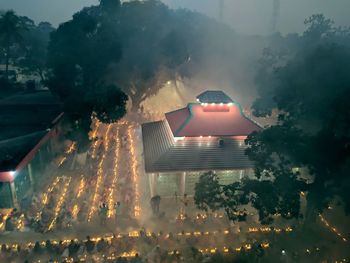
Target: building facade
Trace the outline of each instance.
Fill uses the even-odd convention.
[[[20,207],[22,200],[35,189],[38,183],[42,180],[49,163],[57,156],[57,145],[61,144],[60,139],[61,130],[60,125],[63,116],[61,103],[52,97],[49,91],[34,92],[22,94],[5,99],[0,101],[0,205],[0,209],[7,208]]]
[[[192,195],[196,183],[199,179],[200,175],[208,171],[216,171],[222,184],[229,184],[253,173],[253,165],[245,154],[245,145],[244,141],[249,133],[263,129],[257,123],[245,116],[239,104],[233,100],[222,91],[206,91],[199,95],[196,103],[190,103],[184,108],[165,114],[165,120],[142,124],[142,130],[145,170],[148,178],[151,196],[158,194],[162,196],[170,196],[187,194]]]

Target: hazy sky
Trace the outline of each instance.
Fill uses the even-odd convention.
[[[323,13],[328,17],[334,19],[337,24],[350,26],[350,0],[281,0],[281,6],[280,19],[278,27],[283,33],[294,32],[302,32],[304,19],[314,13]],[[272,23],[272,4],[273,0],[225,0],[225,5],[224,14],[225,22],[229,24],[238,31],[250,34],[266,34],[270,32]],[[0,0],[0,9],[13,9],[19,14],[28,16],[36,21],[48,21],[56,25],[69,19],[73,13],[79,10],[83,7],[98,3],[98,0]],[[162,0],[173,8],[182,7],[196,10],[214,17],[218,17],[219,12],[218,7],[218,0]]]

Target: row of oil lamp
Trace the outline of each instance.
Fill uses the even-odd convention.
[[[110,208],[113,207],[113,206],[115,202],[114,197],[115,195],[114,190],[116,189],[118,177],[118,173],[119,155],[120,148],[119,131],[119,127],[117,127],[117,129],[115,137],[115,148],[114,157],[113,174],[112,183],[109,190],[108,201],[108,205]],[[109,209],[108,212],[108,218],[111,218],[113,215],[113,209]]]
[[[108,138],[105,141],[104,153],[103,153],[100,161],[98,164],[97,174],[97,178],[96,185],[93,197],[92,204],[91,208],[88,215],[88,222],[90,222],[95,211],[96,213],[98,205],[97,199],[103,179],[103,167],[106,157],[107,152],[109,147],[109,132],[111,128],[111,124],[109,124],[104,135],[104,138]]]
[[[141,209],[139,200],[140,196],[139,189],[137,166],[138,167],[137,159],[136,155],[135,144],[133,137],[132,131],[132,127],[131,124],[128,128],[127,132],[128,140],[130,145],[131,163],[131,168],[132,178],[134,185],[135,194],[134,205],[134,215],[136,218],[140,216],[141,212]]]

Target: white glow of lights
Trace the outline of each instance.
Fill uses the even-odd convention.
[[[16,173],[16,171],[10,171],[10,175],[13,177]]]
[[[212,106],[215,106],[215,103],[211,103]]]
[[[233,105],[233,103],[229,103],[226,105],[231,106]]]
[[[180,141],[185,139],[185,137],[174,137],[175,142]]]
[[[197,97],[196,101],[197,99],[197,102],[201,102],[200,101]]]
[[[223,103],[220,103],[220,106],[223,106]]]

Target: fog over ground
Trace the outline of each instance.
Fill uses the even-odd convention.
[[[279,21],[277,27],[282,33],[298,32],[302,32],[304,28],[303,23],[304,19],[314,13],[323,13],[327,17],[334,19],[337,25],[350,25],[350,15],[349,17],[350,4],[350,0],[280,0],[280,10]],[[248,34],[254,34],[265,35],[271,33],[272,27],[273,0],[225,0],[225,5],[223,14],[225,22],[233,27],[236,31]],[[28,16],[36,21],[48,21],[56,25],[67,20],[77,11],[86,6],[97,4],[99,0],[13,0],[0,0],[0,9],[14,9],[18,14]],[[216,18],[219,16],[219,0],[163,0],[163,2],[174,8],[182,7],[201,12]]]

